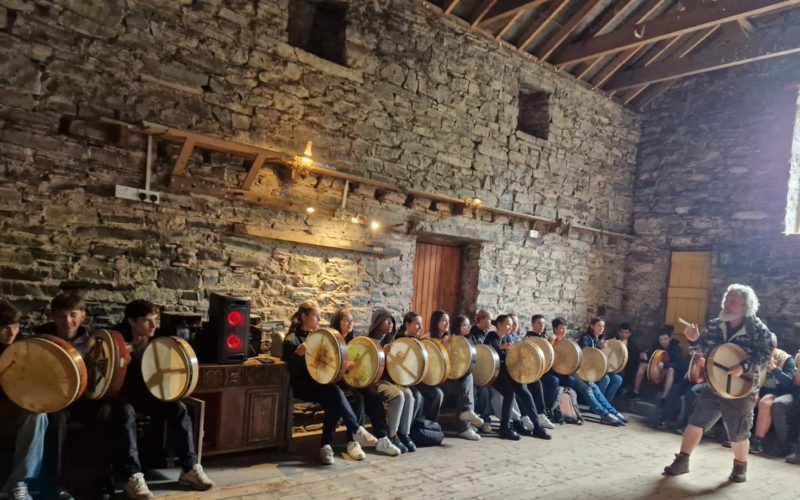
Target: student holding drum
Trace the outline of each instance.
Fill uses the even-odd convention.
[[[558,376],[551,370],[542,376],[540,380],[532,384],[528,384],[537,406],[537,410],[540,410],[539,419],[544,428],[553,429],[554,427],[550,419],[557,404],[559,380]],[[535,339],[541,339],[538,342],[547,342],[548,336],[546,332],[546,321],[543,315],[539,314],[533,314],[531,321],[531,329],[526,333],[525,337],[532,341],[537,342]]]
[[[534,426],[532,436],[544,439],[552,439],[549,433],[539,424],[535,406],[531,394],[525,385],[517,382],[512,379],[505,364],[507,350],[512,346],[507,337],[511,330],[512,321],[509,315],[500,315],[493,321],[496,331],[487,334],[484,343],[494,349],[500,357],[501,365],[499,374],[493,385],[503,396],[500,427],[500,438],[515,440],[520,440],[520,435],[510,427],[511,413],[511,408],[516,397],[522,414],[530,418]]]
[[[197,360],[190,348],[177,352],[171,351],[173,337],[153,338],[157,330],[159,310],[156,305],[148,301],[139,299],[126,304],[123,322],[115,327],[129,344],[131,352],[130,361],[120,395],[112,401],[112,409],[117,433],[117,472],[127,479],[125,491],[130,498],[140,500],[153,498],[144,478],[140,461],[137,441],[136,412],[163,418],[166,422],[173,449],[179,459],[182,470],[178,482],[199,491],[208,490],[214,486],[197,460],[193,440],[193,426],[185,404],[180,401],[181,394],[165,395],[163,399],[157,399],[154,394],[162,377],[157,373],[152,373],[153,356],[157,357],[156,365],[187,378],[196,376]],[[194,370],[187,371],[185,366],[182,373],[167,363],[168,359],[177,357],[181,354],[192,355]],[[196,382],[196,378],[192,381],[184,380],[189,386]]]
[[[10,498],[21,500],[32,500],[29,490],[30,483],[39,479],[42,461],[48,419],[46,413],[36,413],[25,410],[12,402],[0,387],[0,416],[4,422],[12,422],[16,429],[16,438],[11,472],[3,488],[8,494]],[[19,333],[21,312],[6,301],[0,301],[0,361],[5,350],[14,343]],[[3,384],[17,382],[10,379],[0,379]]]
[[[631,398],[640,398],[640,391],[645,375],[656,385],[663,381],[664,386],[660,398],[663,407],[674,383],[682,379],[686,373],[688,366],[679,342],[672,337],[675,328],[670,325],[664,325],[661,330],[656,341],[649,352],[645,351],[640,354],[640,361]]]
[[[490,419],[492,412],[490,402],[491,398],[490,387],[479,387],[474,384],[474,376],[473,378],[473,393],[474,411],[484,423],[480,428],[481,433],[491,433],[492,429]],[[458,315],[452,320],[450,328],[451,336],[458,336],[463,338],[469,342],[474,348],[476,345],[474,339],[470,334],[471,330],[470,322],[467,316],[463,315]],[[476,363],[477,361],[477,351],[476,353]]]
[[[311,377],[305,360],[306,346],[305,342],[310,333],[318,329],[320,320],[320,308],[315,301],[306,301],[299,305],[298,310],[292,315],[290,328],[283,342],[283,360],[289,365],[290,381],[295,397],[322,405],[325,414],[324,419],[321,440],[320,458],[323,464],[331,465],[335,462],[332,446],[337,425],[340,417],[355,440],[347,444],[348,453],[356,459],[364,454],[360,446],[375,446],[378,440],[359,424],[358,419],[341,388],[335,384],[320,384]]]
[[[475,325],[473,325],[469,332],[469,336],[475,344],[482,344],[487,334],[491,331],[492,325],[492,312],[482,309],[477,312]]]
[[[624,425],[628,420],[615,409],[605,396],[598,383],[590,381],[582,380],[579,376],[575,376],[575,388],[578,394],[583,400],[587,402],[593,412],[600,416],[600,422],[608,425],[617,426]],[[587,331],[579,340],[579,345],[581,349],[599,349],[600,342],[599,338],[604,328],[604,322],[599,318],[593,318]]]
[[[605,330],[605,322],[600,318],[593,318],[586,332],[580,338],[578,342],[581,349],[592,347],[599,349],[603,349],[603,342],[601,338]],[[605,398],[609,403],[613,401],[623,381],[622,376],[617,373],[607,373],[601,380],[596,383]],[[622,422],[627,422],[625,418],[621,418]]]

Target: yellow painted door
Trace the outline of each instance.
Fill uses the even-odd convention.
[[[710,252],[673,252],[671,256],[671,267],[669,281],[665,324],[674,325],[676,334],[675,338],[679,340],[686,351],[688,346],[686,340],[682,334],[684,327],[678,320],[679,317],[691,323],[702,325],[705,321],[708,311],[708,298],[710,286],[710,278],[711,256]]]

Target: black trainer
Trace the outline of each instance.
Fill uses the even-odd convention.
[[[402,444],[404,445],[408,452],[415,452],[417,448],[415,444],[409,435],[401,434],[398,433],[398,437]]]
[[[388,438],[396,447],[400,449],[401,453],[406,453],[409,451],[407,447],[402,443],[397,434],[393,437]]]
[[[501,428],[499,434],[501,439],[505,439],[517,441],[521,439],[520,435],[515,430],[508,428]]]

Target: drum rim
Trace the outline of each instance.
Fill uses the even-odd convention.
[[[343,380],[346,366],[347,345],[342,334],[333,328],[325,327],[321,327],[309,333],[306,342],[311,335],[318,334],[323,334],[328,335],[335,340],[338,347],[339,355],[337,361],[337,365],[338,365],[334,371],[334,375],[332,379],[326,382],[317,382],[323,385],[333,384]],[[304,359],[308,366],[308,351],[307,349]]]
[[[72,401],[73,402],[80,398],[83,394],[86,388],[88,379],[88,372],[83,358],[71,343],[57,336],[46,334],[41,334],[34,337],[33,338],[43,339],[56,345],[66,352],[74,361],[79,373],[79,388],[75,396]]]
[[[702,353],[698,352],[693,352],[689,358],[688,367],[685,374],[684,378],[689,381],[696,384],[699,383],[704,383],[706,378],[705,370],[705,366],[698,369],[697,377],[698,381],[694,378],[692,372],[695,362],[695,358],[703,358],[705,357]]]
[[[347,345],[349,358],[349,346],[355,343],[369,345],[372,349],[375,356],[378,369],[370,378],[367,383],[363,385],[357,384],[353,384],[347,376],[348,371],[345,374],[343,380],[350,386],[359,389],[367,388],[372,385],[381,378],[385,370],[386,356],[378,341],[368,336],[355,336]]]
[[[603,369],[598,370],[600,375],[598,378],[591,380],[582,376],[582,369],[588,365],[582,362],[580,368],[574,373],[577,377],[586,382],[596,382],[605,377],[608,372],[607,359],[602,350],[594,347],[587,347],[582,350],[582,360],[587,360],[586,356],[592,357],[593,356],[598,359],[602,359],[605,365]]]
[[[171,338],[175,343],[181,347],[181,352],[184,358],[187,362],[187,373],[189,380],[185,391],[181,398],[182,399],[189,396],[194,392],[199,380],[199,362],[195,352],[188,341],[180,337],[172,336]]]
[[[551,370],[555,361],[555,351],[551,343],[539,336],[529,336],[523,339],[538,346],[542,351],[545,357],[545,363],[546,367],[543,371],[542,376],[546,373]]]
[[[516,342],[508,351],[506,357],[506,366],[509,375],[516,383],[527,384],[538,382],[543,374],[543,369],[545,364],[543,351],[537,346],[530,342]],[[520,351],[524,349],[532,349],[532,352],[536,353],[537,358],[540,362],[539,367],[536,374],[532,376],[530,381],[527,378],[520,380],[514,377],[511,370],[509,369],[508,361],[508,357],[511,356],[512,352]]]
[[[716,346],[710,351],[706,360],[705,376],[707,384],[712,390],[716,394],[725,399],[731,400],[744,398],[750,394],[753,390],[754,381],[750,381],[748,389],[741,396],[735,396],[725,391],[718,390],[708,372],[708,368],[709,364],[713,364],[714,355],[717,353],[720,348],[727,346],[734,349],[747,356],[746,351],[738,345],[730,342],[728,342]]]
[[[464,373],[456,372],[453,369],[452,360],[450,366],[451,370],[448,378],[451,380],[457,380],[471,373],[477,360],[477,354],[476,347],[468,338],[458,335],[450,336],[449,344],[447,345],[448,355],[450,355],[450,346],[454,346],[458,344],[462,346],[466,345],[470,353],[470,360],[469,365]]]
[[[391,352],[392,346],[395,342],[408,343],[410,342],[414,349],[415,349],[419,352],[422,359],[423,368],[422,368],[421,373],[414,381],[406,385],[400,382],[395,381],[392,376],[392,371],[387,355],[386,366],[387,364],[386,370],[389,374],[390,379],[396,384],[407,387],[420,383],[427,373],[428,365],[428,354],[421,341],[412,337],[401,337],[394,340],[390,345],[389,351]]]
[[[646,376],[647,380],[655,384],[661,384],[664,380],[665,374],[662,369],[660,378],[656,381],[651,375],[651,370],[653,370],[655,365],[653,364],[656,357],[658,353],[661,353],[658,362],[661,362],[661,357],[667,356],[668,361],[668,352],[663,349],[655,349],[651,355],[649,360],[646,372]]]
[[[628,359],[628,354],[627,345],[619,339],[610,339],[605,342],[605,346],[601,351],[605,352],[606,348],[610,345],[619,345],[623,346],[623,360],[619,368],[612,372],[610,365],[607,370],[610,370],[606,373],[619,373],[623,371],[627,365]],[[606,360],[608,361],[608,355]],[[607,366],[609,364],[607,361]],[[611,350],[611,348],[608,349]]]
[[[480,350],[488,353],[493,362],[494,370],[487,383],[483,384],[476,382],[476,379],[473,373],[473,384],[479,387],[486,387],[491,385],[499,376],[501,364],[499,354],[491,346],[484,344],[476,344],[476,366],[477,364],[477,352]]]
[[[144,369],[144,360],[152,348],[153,350],[157,349],[157,346],[162,344],[168,348],[173,349],[177,346],[177,350],[179,355],[186,364],[185,369],[186,380],[183,384],[183,386],[178,392],[178,397],[161,397],[155,393],[151,389],[147,384],[145,379],[145,386],[152,396],[161,401],[168,402],[172,402],[177,401],[183,398],[191,382],[191,376],[189,364],[181,345],[175,341],[175,337],[156,337],[150,339],[142,355],[141,365]],[[145,378],[143,370],[141,374]]]
[[[436,383],[428,383],[426,380],[431,371],[426,370],[426,374],[420,382],[430,386],[436,386],[440,385],[449,379],[450,365],[449,354],[445,345],[438,339],[432,339],[428,338],[420,341],[424,346],[431,345],[436,346],[435,350],[437,357],[439,357],[443,367],[442,376],[437,379]],[[431,357],[429,352],[428,355],[428,362],[426,366],[431,366],[430,359]]]
[[[554,347],[554,365],[553,370],[558,374],[564,376],[574,375],[580,368],[583,362],[582,351],[578,343],[573,340],[565,338],[558,342]],[[567,373],[563,373],[555,368],[555,360],[557,352],[558,346],[563,344],[569,346],[570,350],[571,350],[577,354],[577,366],[571,372]]]

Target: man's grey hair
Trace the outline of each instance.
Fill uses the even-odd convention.
[[[748,317],[756,314],[759,308],[759,301],[753,289],[748,286],[740,284],[730,284],[728,287],[722,299],[721,307],[724,308],[725,299],[726,299],[729,293],[734,293],[743,297],[744,301],[744,316]]]

